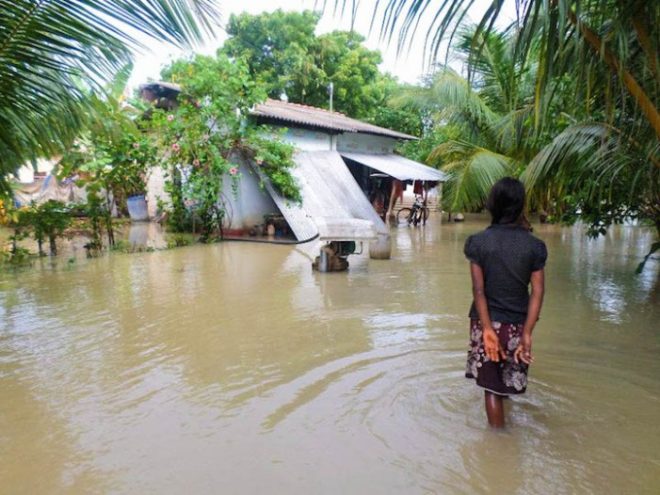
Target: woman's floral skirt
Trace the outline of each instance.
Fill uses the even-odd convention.
[[[523,324],[512,324],[493,322],[493,328],[497,334],[502,348],[506,355],[506,359],[499,362],[493,362],[486,356],[483,345],[483,329],[479,320],[470,319],[470,341],[466,369],[466,377],[474,379],[479,386],[491,392],[501,395],[520,394],[525,392],[527,385],[527,379],[528,365],[522,362],[516,363],[514,359],[514,352],[520,343],[523,328]]]

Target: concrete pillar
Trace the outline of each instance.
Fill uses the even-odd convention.
[[[369,243],[369,254],[371,259],[390,259],[391,255],[391,238],[389,233],[377,233],[377,239]]]
[[[165,171],[158,165],[151,167],[147,180],[146,193],[147,209],[149,218],[154,219],[158,214],[158,204],[159,200],[168,206],[171,202],[169,194],[165,190]]]
[[[319,272],[328,272],[329,270],[329,256],[327,250],[323,248],[321,248],[320,253],[318,267]]]

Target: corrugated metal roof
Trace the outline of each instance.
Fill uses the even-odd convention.
[[[415,140],[419,138],[402,133],[354,119],[338,112],[332,112],[320,108],[270,99],[268,99],[263,103],[259,104],[250,112],[254,116],[286,123],[294,123],[339,132],[362,133],[391,137],[396,139]],[[163,91],[180,92],[182,87],[178,84],[160,81],[140,85],[141,89],[149,89]]]
[[[373,238],[376,233],[387,233],[388,229],[373,208],[338,153],[334,151],[317,151],[313,152],[298,152],[293,156],[297,166],[292,170],[292,174],[298,182],[303,200],[301,206],[283,198],[266,180],[266,185],[274,200],[298,240],[302,241],[311,239],[318,235],[326,239],[345,240],[349,239],[362,240]],[[368,222],[355,222],[356,219]]]
[[[433,168],[398,155],[390,154],[369,154],[363,153],[341,152],[341,156],[362,164],[400,180],[413,180],[436,181],[444,182],[448,179],[445,173]]]
[[[341,113],[304,105],[269,99],[265,102],[258,105],[250,113],[255,116],[286,123],[293,123],[340,132],[363,133],[384,136],[400,139],[413,140],[418,139],[413,136],[374,125],[351,118]]]

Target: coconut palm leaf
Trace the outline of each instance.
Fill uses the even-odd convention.
[[[90,88],[99,88],[132,59],[132,49],[144,49],[146,41],[155,40],[186,46],[197,44],[213,32],[217,17],[214,0],[120,0],[111,2],[102,0],[0,0],[0,190],[6,176],[26,161],[41,155],[55,153],[71,141],[85,120],[86,98]]]
[[[538,151],[538,140],[533,128],[528,124],[533,117],[534,111],[534,107],[531,103],[502,115],[492,126],[492,132],[495,138],[497,144],[497,148],[502,152],[523,161],[527,161],[533,157]]]
[[[489,128],[500,118],[476,92],[472,90],[467,80],[450,68],[442,68],[431,77],[429,85],[422,87],[413,87],[405,91],[398,97],[393,100],[393,105],[410,106],[431,115],[435,122],[442,122],[456,118],[460,114],[479,128]]]
[[[530,191],[553,191],[552,197],[559,199],[554,207],[558,215],[566,214],[565,207],[560,200],[565,193],[572,196],[579,194],[578,203],[572,205],[598,213],[591,228],[592,233],[604,233],[605,222],[617,222],[631,215],[653,220],[660,230],[660,171],[658,164],[660,153],[660,143],[656,142],[644,144],[608,124],[595,122],[570,126],[558,135],[535,156],[521,177]]]
[[[499,154],[487,149],[479,147],[467,142],[449,141],[437,147],[428,159],[445,164],[439,168],[448,174],[448,179],[443,185],[443,204],[446,210],[454,212],[479,210],[483,206],[489,192],[494,183],[501,178],[511,174],[515,166],[515,162],[505,155]]]
[[[612,181],[627,167],[641,166],[640,159],[645,161],[643,150],[637,148],[638,144],[631,141],[617,129],[602,123],[575,124],[558,135],[534,157],[522,176],[529,188],[533,187],[547,179],[565,177],[570,173],[571,177],[578,178],[587,175],[600,181]],[[657,143],[646,158],[653,161],[658,152]]]
[[[617,89],[625,93],[640,112],[640,117],[655,134],[656,139],[660,138],[660,113],[656,105],[660,78],[658,67],[659,40],[653,34],[660,20],[660,9],[657,2],[642,0],[510,0],[516,12],[515,30],[517,34],[512,56],[521,67],[527,66],[530,55],[538,66],[536,101],[536,125],[540,128],[551,101],[549,97],[553,92],[552,83],[559,75],[568,74],[584,83],[613,76],[618,83]],[[474,0],[443,0],[433,4],[430,0],[377,0],[373,18],[383,38],[390,39],[397,35],[399,47],[405,46],[423,19],[426,25],[425,50],[429,57],[429,62],[436,62],[441,42],[449,40],[447,55],[454,47],[451,41],[469,9],[475,4]],[[476,71],[476,62],[485,48],[488,35],[494,31],[494,24],[502,12],[503,0],[490,2],[472,35],[469,79]],[[614,116],[625,102],[618,101],[608,107],[608,116]],[[610,94],[614,92],[609,81],[607,85]],[[342,0],[335,0],[335,6],[341,5]],[[579,52],[586,56],[574,57]]]

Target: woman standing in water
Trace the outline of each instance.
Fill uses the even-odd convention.
[[[476,379],[476,383],[485,390],[485,406],[489,424],[493,427],[500,428],[504,426],[503,398],[511,394],[520,394],[526,391],[528,366],[534,361],[531,351],[533,329],[539,317],[543,300],[544,286],[544,267],[547,256],[546,246],[542,241],[532,235],[523,213],[525,202],[525,191],[522,182],[512,178],[505,178],[498,181],[491,189],[486,206],[492,217],[492,224],[483,231],[468,237],[463,250],[470,263],[474,299],[469,313],[471,338],[465,377]],[[531,282],[531,295],[528,289]]]

